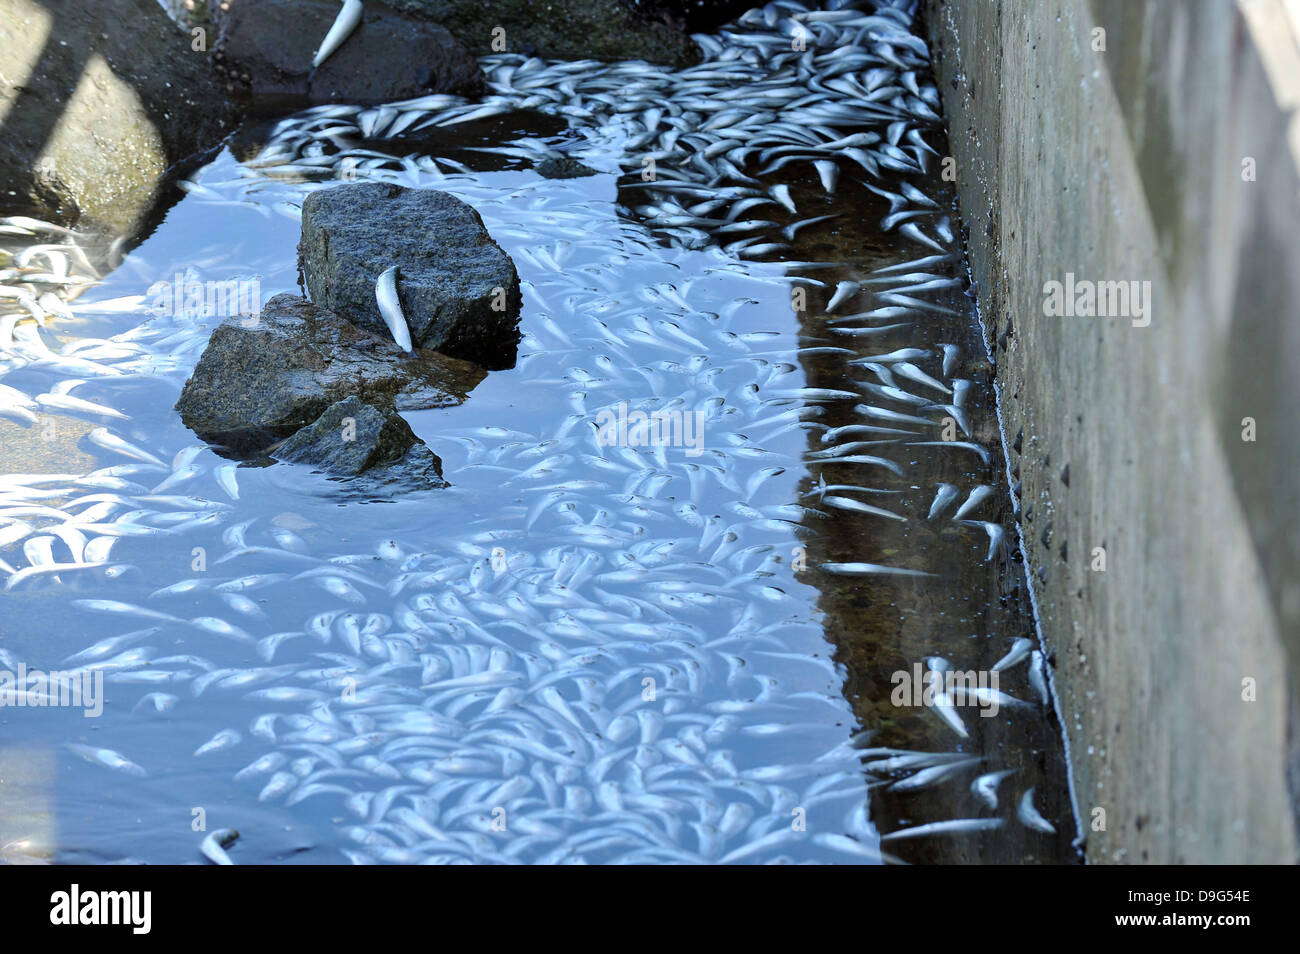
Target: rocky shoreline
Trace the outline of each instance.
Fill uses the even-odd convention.
[[[473,0],[395,0],[389,5],[367,0],[358,23],[335,51],[314,69],[311,61],[341,10],[333,0],[247,0],[173,4],[175,20],[154,0],[101,0],[93,5],[67,0],[0,0],[0,182],[0,214],[21,214],[116,235],[132,235],[158,218],[164,205],[178,197],[164,187],[171,177],[213,154],[249,113],[294,110],[317,102],[377,103],[435,93],[477,96],[485,87],[476,56],[491,52],[519,52],[542,57],[644,61],[682,66],[699,61],[699,52],[688,32],[721,24],[749,5],[731,0],[705,5],[692,0],[500,0],[489,5]]]

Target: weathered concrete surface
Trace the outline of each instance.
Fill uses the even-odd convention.
[[[1300,354],[1300,180],[1287,139],[1299,143],[1293,99],[1270,83],[1251,31],[1235,3],[1107,0],[927,0],[927,12],[987,339],[995,351],[1008,444],[1024,435],[1010,462],[1023,482],[1021,527],[1071,752],[1077,805],[1091,862],[1293,862],[1296,858],[1294,801],[1286,780],[1288,691],[1300,684],[1300,480],[1297,358]],[[1047,317],[1044,285],[1069,273],[1091,281],[1150,280],[1154,304],[1148,328],[1122,317]],[[1244,417],[1256,421],[1258,440],[1242,441]],[[1105,547],[1105,572],[1091,569],[1098,547]],[[1255,701],[1243,701],[1243,680],[1254,680]],[[1243,180],[1246,158],[1254,159],[1255,182]],[[1097,28],[1105,29],[1106,49],[1093,50]]]
[[[220,32],[214,55],[217,72],[226,80],[228,92],[253,99],[259,107],[294,105],[294,101],[368,103],[412,98],[434,92],[476,95],[485,88],[482,73],[474,56],[441,25],[406,15],[378,2],[366,2],[360,23],[337,50],[317,69],[312,69],[313,56],[339,13],[340,5],[332,0],[233,0],[216,17]]]
[[[154,0],[104,0],[92,4],[71,0],[0,0],[0,205],[112,231],[130,231],[147,217],[165,171],[188,158],[218,145],[237,117],[217,84],[207,53],[194,50],[192,38],[178,29]]]
[[[272,444],[314,422],[328,407],[352,395],[380,408],[417,409],[459,405],[485,375],[481,367],[420,348],[409,356],[391,341],[293,295],[280,294],[268,301],[258,316],[231,317],[216,328],[190,379],[186,382],[176,406],[185,424],[205,441],[222,446],[236,456],[258,456]]]
[[[511,259],[490,237],[475,209],[455,197],[435,190],[411,189],[388,183],[359,183],[314,191],[303,203],[299,261],[312,301],[355,323],[392,338],[378,309],[375,287],[379,274],[396,265],[398,298],[414,344],[496,370],[515,366],[521,296],[517,272]]]

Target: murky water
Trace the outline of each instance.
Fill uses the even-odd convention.
[[[791,55],[790,4],[754,15],[700,67],[682,74],[631,63],[603,71],[498,56],[485,62],[497,93],[480,105],[434,96],[405,110],[330,108],[245,136],[196,177],[156,231],[128,254],[79,242],[114,266],[41,330],[23,298],[0,299],[4,325],[0,530],[7,588],[0,637],[5,666],[104,672],[103,715],[90,719],[74,708],[2,709],[3,763],[28,810],[0,812],[10,860],[197,861],[201,829],[237,828],[236,862],[823,862],[1066,859],[1072,826],[1056,733],[1023,659],[999,675],[1004,699],[995,718],[972,706],[895,706],[892,679],[916,666],[986,671],[1031,629],[1023,610],[987,363],[965,296],[944,186],[921,148],[893,156],[914,130],[940,146],[941,132],[922,116],[890,129],[927,75],[913,42],[879,45],[880,24],[810,18],[809,56]],[[442,461],[450,489],[382,496],[290,465],[238,466],[196,443],[171,408],[219,316],[147,313],[153,282],[259,281],[262,299],[297,286],[298,209],[305,193],[344,178],[443,189],[472,204],[517,265],[525,293],[517,367],[488,375],[462,407],[406,414]],[[873,129],[877,137],[760,171],[797,148],[730,171],[717,160],[780,125],[768,149],[814,128],[821,142]],[[905,180],[927,203],[919,234],[877,224],[896,208],[862,181],[899,198]],[[560,150],[598,171],[588,178],[541,179],[529,159]],[[666,411],[683,429],[664,442],[615,424]],[[873,145],[904,168],[858,168],[839,151]],[[1029,790],[1056,834],[1033,831],[1016,807]],[[977,775],[1002,771],[995,809],[968,788]],[[896,80],[902,106],[854,104]],[[9,285],[34,290],[31,251]],[[846,47],[882,61],[838,70]],[[15,250],[65,236],[3,236]],[[938,486],[957,495],[929,519]],[[564,118],[544,127],[520,109]]]

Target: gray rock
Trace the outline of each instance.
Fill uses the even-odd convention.
[[[481,367],[420,348],[408,356],[387,337],[377,335],[299,297],[284,294],[273,297],[258,316],[231,317],[217,327],[176,405],[184,423],[206,442],[222,446],[234,455],[252,457],[318,419],[327,408],[352,395],[378,408],[420,409],[458,405],[485,375]]]
[[[361,22],[344,42],[316,71],[311,70],[313,56],[340,11],[340,4],[334,0],[230,0],[229,9],[218,13],[220,32],[215,55],[231,92],[253,98],[261,108],[295,101],[369,103],[411,98],[434,92],[474,95],[483,90],[483,77],[475,57],[442,26],[422,18],[412,17],[370,0],[364,4]]]
[[[0,0],[0,117],[4,117],[0,147],[0,205],[42,217],[120,232],[131,231],[147,219],[158,197],[158,184],[168,170],[219,145],[238,117],[219,87],[209,53],[193,49],[194,39],[180,30],[154,0]]]
[[[478,363],[487,369],[513,368],[517,353],[521,299],[517,272],[511,259],[490,237],[475,209],[454,197],[434,190],[418,190],[385,183],[348,184],[314,192],[304,202],[298,260],[312,301],[390,339],[375,298],[376,279],[386,268],[397,265],[399,298],[415,345]]]
[[[303,428],[270,451],[277,459],[309,465],[332,475],[354,477],[378,469],[383,472],[395,467],[399,477],[437,486],[446,486],[441,477],[441,462],[414,434],[407,423],[394,410],[377,408],[363,402],[354,395],[327,408],[312,424]]]
[[[541,176],[551,179],[565,179],[592,176],[598,173],[579,161],[570,157],[562,156],[549,156],[536,164],[536,170]]]

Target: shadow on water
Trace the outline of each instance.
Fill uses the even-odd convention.
[[[799,579],[817,587],[825,634],[848,672],[844,692],[872,746],[978,755],[983,761],[953,781],[917,792],[892,792],[888,784],[872,787],[872,815],[884,833],[941,818],[986,818],[990,811],[967,787],[975,776],[1008,768],[1015,773],[1000,786],[997,815],[1006,821],[997,831],[898,842],[892,849],[902,859],[917,863],[1056,863],[1074,857],[1072,819],[1059,725],[1050,706],[1001,707],[995,715],[975,706],[957,710],[971,737],[964,739],[926,706],[898,705],[892,698],[902,674],[914,674],[932,655],[946,658],[956,670],[987,674],[1018,636],[1036,640],[1015,531],[989,363],[970,299],[957,289],[936,300],[956,316],[927,315],[903,328],[862,337],[835,334],[824,309],[839,281],[863,281],[873,269],[895,266],[918,255],[916,244],[905,247],[876,225],[889,211],[888,203],[846,175],[832,200],[813,177],[791,182],[791,191],[802,216],[836,213],[841,217],[800,232],[791,259],[843,264],[811,272],[825,287],[807,286],[809,308],[802,316],[801,359],[809,387],[849,390],[872,376],[847,364],[851,356],[814,349],[850,348],[859,359],[903,348],[937,349],[940,344],[957,344],[961,356],[947,378],[971,381],[964,407],[972,433],[955,437],[981,445],[991,455],[988,464],[969,450],[939,446],[910,448],[906,481],[882,479],[879,485],[898,494],[868,499],[907,518],[904,522],[837,510],[831,520],[809,517],[808,569]],[[993,488],[977,516],[1001,525],[1007,537],[986,560],[990,539],[980,527],[959,526],[948,519],[970,489],[983,484]],[[865,562],[922,571],[934,577],[892,576],[839,577],[816,568],[824,563]],[[1040,812],[1063,821],[1054,836],[1031,831],[1016,818],[1016,799],[1032,786]],[[1036,697],[1024,662],[998,675],[997,689],[1024,701]],[[828,463],[813,469],[828,485],[861,481],[861,465]],[[934,522],[926,518],[940,482],[961,488],[955,504]],[[863,423],[847,403],[837,403],[819,421],[832,428]],[[836,308],[836,315],[888,305],[866,291],[851,304]],[[802,502],[816,501],[817,480],[809,476],[800,487]],[[908,414],[917,409],[868,396],[863,400]],[[965,275],[960,258],[936,270],[950,276]],[[808,430],[810,452],[825,450],[817,430]],[[945,208],[956,208],[950,188],[936,197]],[[937,433],[909,440],[935,440]]]

